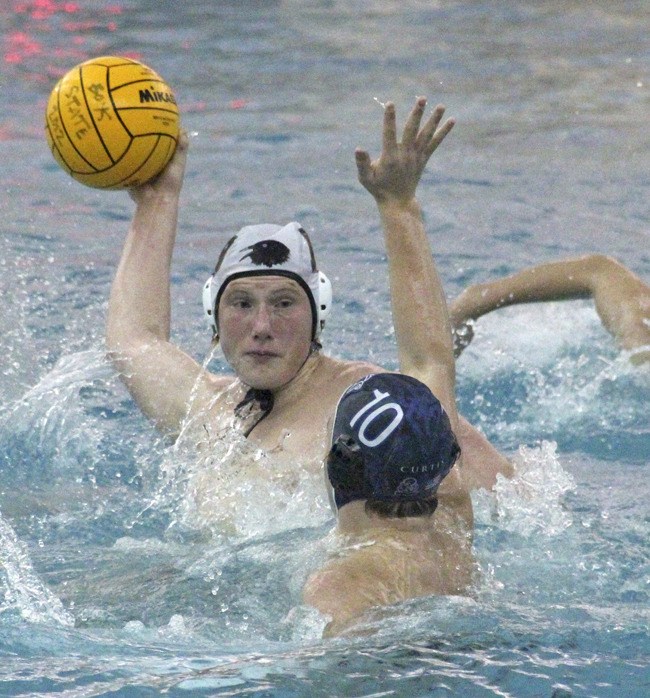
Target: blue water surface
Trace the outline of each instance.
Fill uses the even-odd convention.
[[[601,326],[589,300],[510,308],[478,321],[474,341],[457,362],[460,410],[517,464],[519,476],[490,496],[476,496],[476,552],[483,576],[474,599],[427,598],[411,601],[371,619],[368,635],[323,641],[324,619],[301,603],[301,584],[327,552],[333,520],[309,482],[294,502],[256,490],[255,482],[242,482],[241,526],[231,531],[196,521],[186,485],[192,457],[160,437],[139,413],[103,356],[103,335],[108,291],[133,209],[127,193],[94,191],[71,180],[53,161],[43,135],[43,116],[50,89],[68,68],[95,55],[134,56],[155,68],[173,86],[191,142],[173,270],[173,340],[202,362],[208,359],[210,337],[201,315],[200,291],[222,244],[245,223],[301,221],[312,234],[321,266],[334,281],[336,304],[323,338],[326,352],[397,367],[379,222],[372,200],[356,181],[354,147],[379,151],[382,103],[392,98],[402,119],[418,94],[445,105],[458,124],[430,163],[419,191],[427,228],[449,298],[466,285],[543,261],[593,251],[614,255],[647,281],[650,276],[647,2],[359,0],[5,1],[0,9],[3,37],[0,114],[0,264],[2,367],[0,382],[0,696],[451,696],[642,698],[650,693],[648,482],[650,372],[632,365]],[[218,356],[210,366],[226,371]]]

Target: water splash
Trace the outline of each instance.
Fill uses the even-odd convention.
[[[563,496],[575,488],[575,480],[562,467],[556,453],[557,443],[544,441],[537,447],[521,446],[514,458],[515,474],[511,480],[498,475],[494,493],[489,494],[482,490],[475,494],[474,501],[477,521],[491,525],[497,524],[499,528],[513,532],[525,537],[540,534],[551,537],[558,535],[573,524],[570,512],[563,505]]]
[[[195,528],[207,528],[216,533],[247,537],[272,534],[295,527],[316,525],[332,518],[325,494],[320,468],[305,464],[298,468],[294,462],[263,451],[247,440],[233,428],[212,445],[209,455],[197,459],[195,451],[183,455],[185,475],[184,481],[176,476],[176,487],[182,486],[183,494],[177,514],[180,522]],[[176,449],[173,456],[178,457],[180,451]]]
[[[124,438],[119,438],[119,423],[130,416],[128,406],[113,395],[115,376],[102,352],[93,349],[63,356],[52,369],[18,400],[6,406],[0,416],[0,437],[1,441],[0,462],[4,461],[2,477],[13,482],[28,477],[31,485],[37,489],[41,486],[47,490],[55,483],[98,484],[119,484],[134,476],[133,468],[123,456],[128,444]]]
[[[33,569],[26,546],[18,538],[14,530],[0,515],[0,582],[0,591],[4,591],[4,601],[0,603],[0,615],[10,609],[18,610],[24,620],[36,623],[56,623],[66,626],[74,626],[74,620],[71,614],[66,610],[61,602],[43,583]]]
[[[647,401],[650,394],[650,371],[647,366],[634,366],[632,352],[620,351],[603,328],[594,309],[582,301],[551,303],[544,307],[528,306],[508,308],[480,319],[475,328],[475,339],[459,358],[459,395],[461,409],[470,422],[481,425],[490,440],[502,449],[514,450],[522,443],[535,443],[545,439],[556,441],[561,452],[581,451],[606,459],[622,457],[634,462],[646,463],[650,437],[647,416]]]

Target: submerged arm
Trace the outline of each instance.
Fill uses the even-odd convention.
[[[650,344],[650,287],[620,263],[610,257],[595,254],[534,266],[494,281],[471,286],[461,293],[450,305],[450,315],[455,328],[499,308],[515,304],[588,298],[593,298],[596,309],[606,329],[627,349]]]

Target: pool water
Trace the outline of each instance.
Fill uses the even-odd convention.
[[[382,103],[392,98],[402,119],[419,93],[444,103],[458,125],[432,159],[419,192],[430,237],[449,298],[467,284],[543,261],[594,250],[615,256],[646,280],[650,278],[647,29],[650,12],[643,2],[351,0],[166,1],[154,0],[6,0],[0,9],[3,32],[0,115],[1,183],[0,264],[2,367],[0,382],[0,695],[443,696],[642,698],[650,692],[648,484],[650,372],[629,362],[602,327],[589,300],[505,309],[477,322],[475,340],[458,360],[458,392],[461,411],[518,464],[515,481],[499,483],[496,494],[475,496],[475,548],[482,575],[474,598],[421,598],[374,615],[364,636],[322,640],[325,619],[301,603],[301,585],[334,543],[322,483],[301,479],[296,495],[232,473],[248,457],[267,462],[243,443],[215,456],[225,472],[210,521],[198,515],[191,497],[193,454],[160,438],[139,413],[103,356],[103,335],[108,291],[133,208],[127,193],[94,191],[69,179],[52,160],[42,132],[46,99],[57,78],[81,60],[104,54],[128,55],[149,64],[173,86],[191,142],[173,273],[173,340],[217,371],[227,370],[220,358],[209,356],[209,335],[201,314],[201,290],[223,242],[243,224],[300,220],[312,235],[320,265],[334,282],[335,309],[323,336],[327,353],[397,367],[378,217],[370,198],[357,182],[353,153],[358,144],[378,154]]]

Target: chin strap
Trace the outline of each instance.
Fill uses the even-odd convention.
[[[274,395],[271,390],[265,389],[249,388],[241,402],[234,409],[235,416],[244,421],[254,420],[251,426],[244,426],[243,432],[246,438],[260,422],[269,415],[274,406]],[[316,354],[322,348],[320,344],[317,340],[313,340],[311,344],[309,353],[298,372],[299,373],[312,355]]]
[[[244,428],[244,436],[248,437],[255,427],[272,411],[274,404],[274,396],[271,390],[250,388],[246,393],[242,401],[236,406],[234,411],[236,416],[244,421],[254,420],[252,424]]]

